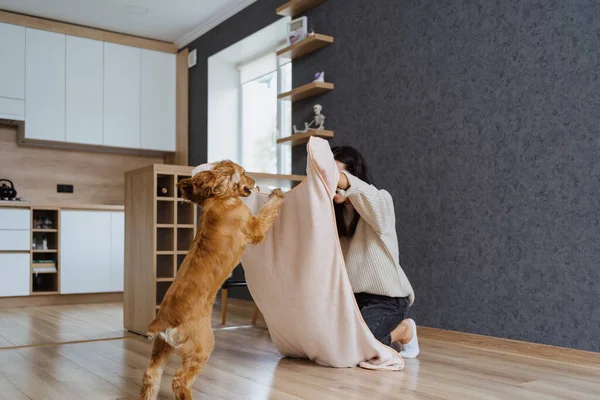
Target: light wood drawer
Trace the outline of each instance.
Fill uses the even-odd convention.
[[[31,219],[30,216],[30,209],[16,209],[0,208],[0,230],[30,230]]]
[[[22,230],[0,230],[0,251],[26,251],[30,250],[30,231]]]
[[[9,296],[28,296],[30,293],[30,258],[29,254],[0,254],[0,275],[3,277],[0,280],[0,297]]]

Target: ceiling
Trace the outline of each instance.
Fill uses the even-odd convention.
[[[176,43],[181,47],[186,45],[194,39],[254,2],[257,0],[67,0],[0,0],[0,10],[4,10],[117,32]]]

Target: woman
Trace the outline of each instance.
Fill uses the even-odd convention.
[[[408,311],[414,300],[414,291],[399,263],[399,254],[393,202],[390,194],[373,186],[363,156],[355,149],[348,146],[332,148],[337,165],[340,171],[337,192],[334,198],[337,227],[350,281],[354,291],[356,300],[364,320],[376,338],[384,344],[395,348],[402,347],[401,356],[408,358],[415,358],[419,352],[415,321],[407,319]]]

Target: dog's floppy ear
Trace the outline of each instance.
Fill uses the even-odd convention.
[[[181,193],[181,197],[185,200],[190,202],[194,202],[194,191],[193,178],[187,178],[178,182],[177,185],[178,188]]]

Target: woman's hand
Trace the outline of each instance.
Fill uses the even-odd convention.
[[[339,189],[346,190],[349,188],[349,182],[346,175],[340,172],[339,175],[337,186]],[[333,199],[335,203],[340,204],[344,203],[346,200],[346,198],[336,193]]]
[[[339,175],[339,177],[337,187],[343,190],[346,190],[350,187],[349,182],[347,177],[344,173],[340,172]]]

